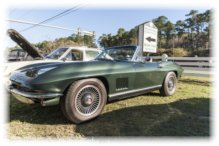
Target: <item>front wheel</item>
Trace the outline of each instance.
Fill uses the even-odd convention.
[[[102,112],[104,105],[105,107],[107,95],[105,87],[101,81],[95,78],[91,78],[93,79],[85,79],[74,82],[69,88],[69,89],[65,97],[61,99],[61,107],[63,112],[66,117],[66,118],[75,123],[79,123],[95,118]]]
[[[174,94],[176,90],[176,86],[177,82],[176,74],[174,72],[171,72],[167,73],[167,74],[165,78],[161,89],[160,90],[160,94],[163,96],[170,96]]]

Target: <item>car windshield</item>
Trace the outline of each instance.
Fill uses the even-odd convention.
[[[17,57],[18,53],[17,51],[11,51],[9,55],[9,57]]]
[[[106,48],[101,54],[96,57],[96,60],[108,60],[123,61],[131,61],[136,50],[136,47],[134,46],[127,46],[123,47],[118,47]]]
[[[45,57],[47,58],[52,59],[58,59],[65,53],[68,48],[59,48],[53,51],[49,54]]]
[[[12,50],[9,55],[9,57],[24,57],[25,56],[25,52],[20,50]]]

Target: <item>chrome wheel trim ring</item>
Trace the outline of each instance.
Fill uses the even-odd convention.
[[[97,111],[100,106],[101,100],[101,95],[100,91],[96,86],[92,85],[87,85],[85,86],[79,90],[76,96],[75,101],[75,105],[76,111],[80,114],[84,116],[89,116],[93,114]]]
[[[172,77],[169,77],[167,84],[167,86],[169,91],[173,91],[175,87],[175,81],[174,77],[170,76]]]

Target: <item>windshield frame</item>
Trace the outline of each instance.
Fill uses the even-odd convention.
[[[111,61],[109,60],[113,61],[117,61],[132,62],[136,62],[139,56],[139,51],[141,51],[140,47],[138,46],[118,46],[114,47],[111,47],[103,49],[103,51],[94,59],[97,60],[108,60]],[[131,59],[129,60],[121,60],[111,59],[113,60],[109,59],[105,58],[106,59],[102,58],[98,58],[101,56],[102,56],[102,54],[107,52],[108,50],[112,49],[116,49],[117,47],[118,49],[121,48],[135,48],[135,51]]]
[[[54,50],[46,56],[46,59],[49,59],[60,60],[65,57],[68,52],[69,52],[69,48],[67,47],[62,47],[58,48]],[[62,55],[57,58],[52,58],[48,57],[49,55],[58,50],[61,49],[67,49],[61,54]]]

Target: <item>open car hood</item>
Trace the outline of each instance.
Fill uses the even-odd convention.
[[[32,58],[37,59],[37,58],[40,59],[44,59],[44,56],[40,53],[39,52],[37,49],[38,48],[36,48],[32,45],[20,34],[15,30],[13,29],[9,29],[8,28],[7,33],[13,41],[17,43],[21,48],[29,54]]]

